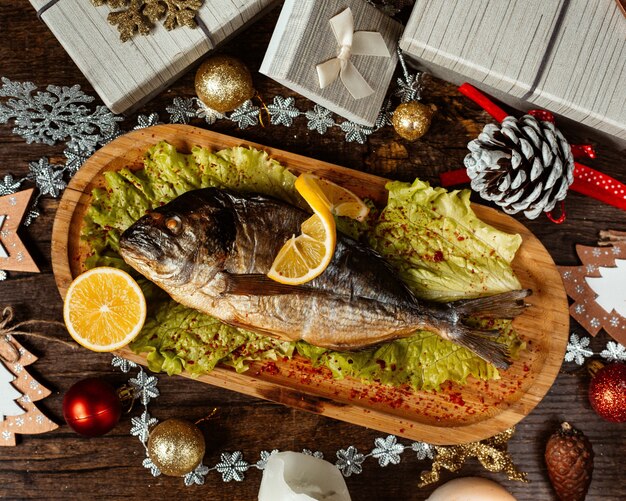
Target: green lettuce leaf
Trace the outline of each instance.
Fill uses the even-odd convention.
[[[388,183],[389,200],[370,236],[370,244],[398,270],[401,277],[420,298],[438,301],[446,301],[509,291],[521,287],[510,264],[521,243],[521,236],[504,233],[490,226],[478,219],[470,207],[469,190],[448,192],[442,188],[435,188],[417,179],[413,184],[394,182]]]
[[[436,389],[445,381],[464,383],[469,375],[485,380],[499,378],[498,370],[472,353],[429,332],[418,332],[411,337],[359,352],[334,352],[306,344],[282,342],[244,330],[225,325],[215,319],[174,302],[158,288],[141,277],[137,277],[149,303],[148,318],[142,331],[130,346],[138,353],[147,353],[150,370],[177,374],[185,370],[194,375],[210,372],[219,362],[244,372],[250,360],[290,358],[296,350],[314,364],[328,367],[336,378],[351,377],[397,385],[406,384],[423,389]],[[469,297],[519,288],[519,284],[509,264],[521,242],[520,236],[506,234],[481,222],[471,210],[468,191],[450,193],[417,180],[413,184],[394,182],[388,184],[389,202],[380,214],[374,209],[366,224],[341,219],[337,227],[356,238],[366,240],[388,260],[419,298],[440,301]],[[294,188],[295,176],[263,151],[239,147],[214,152],[195,146],[189,155],[181,154],[170,144],[160,141],[145,153],[143,169],[134,172],[127,169],[105,173],[106,189],[96,189],[86,216],[82,236],[92,249],[87,266],[109,265],[130,270],[117,253],[121,233],[147,211],[170,201],[186,191],[213,186],[271,195],[301,206],[306,205]],[[501,333],[499,341],[508,345],[513,354],[523,348],[508,322],[501,321],[496,324]]]

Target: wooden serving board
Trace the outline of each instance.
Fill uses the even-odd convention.
[[[533,305],[513,323],[515,328],[528,347],[499,380],[486,382],[470,378],[465,386],[445,383],[439,392],[416,391],[406,387],[396,388],[374,383],[363,383],[354,379],[335,380],[327,369],[314,369],[306,359],[298,357],[286,361],[253,363],[247,372],[240,374],[223,365],[198,379],[203,382],[405,437],[435,444],[455,444],[487,438],[517,423],[532,410],[549,390],[560,368],[568,338],[569,317],[567,299],[560,276],[548,252],[526,227],[507,215],[487,207],[474,205],[474,210],[480,218],[499,229],[522,236],[523,242],[513,263],[514,269],[523,286],[534,290],[528,302]],[[93,188],[103,186],[102,172],[123,168],[140,169],[145,151],[159,140],[167,140],[180,151],[187,152],[196,145],[217,149],[242,145],[263,149],[295,173],[314,172],[382,205],[386,203],[385,179],[283,151],[262,146],[194,127],[181,125],[161,125],[131,132],[114,140],[95,153],[76,174],[65,191],[55,218],[52,239],[52,263],[57,286],[63,298],[72,279],[84,270],[83,262],[88,251],[79,240],[84,214],[89,204]],[[120,355],[145,365],[145,357],[124,349]]]

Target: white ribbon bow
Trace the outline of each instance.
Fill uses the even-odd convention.
[[[374,91],[350,60],[351,55],[364,55],[382,57],[391,57],[389,51],[381,34],[377,32],[360,31],[354,32],[354,24],[352,10],[348,7],[329,21],[335,37],[339,45],[339,50],[336,57],[316,66],[319,80],[320,88],[324,88],[336,80],[339,75],[341,80],[354,99],[360,99],[371,95]]]

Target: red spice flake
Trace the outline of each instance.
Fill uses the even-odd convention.
[[[444,256],[442,251],[438,250],[439,251],[436,251],[433,258],[434,262],[440,262],[444,260]]]
[[[276,375],[279,373],[279,369],[276,364],[275,362],[271,361],[265,364],[261,369],[262,371],[267,373],[271,375]]]
[[[524,362],[523,368],[524,372],[528,372],[530,369],[530,367],[525,363]]]
[[[450,394],[449,395],[449,401],[459,406],[465,406],[465,403],[462,397],[461,393],[452,393]]]
[[[465,239],[465,237],[459,235],[457,238],[458,241],[464,241]]]
[[[386,367],[386,362],[384,360],[378,359],[377,358],[376,362],[380,367],[383,371]]]

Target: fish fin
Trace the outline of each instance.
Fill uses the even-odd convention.
[[[223,293],[238,295],[259,295],[263,296],[272,295],[279,295],[300,293],[307,292],[309,293],[315,291],[311,287],[282,284],[273,280],[262,274],[226,274],[226,288]]]
[[[462,324],[457,324],[450,327],[448,334],[452,341],[468,349],[486,361],[501,369],[507,370],[511,363],[509,352],[507,346],[497,342],[492,338],[499,333],[496,331],[486,331],[472,328]]]
[[[486,317],[506,319],[512,319],[523,313],[529,305],[524,302],[524,299],[533,293],[531,289],[521,289],[518,290],[472,299],[456,301],[448,304],[461,318],[472,317]]]

